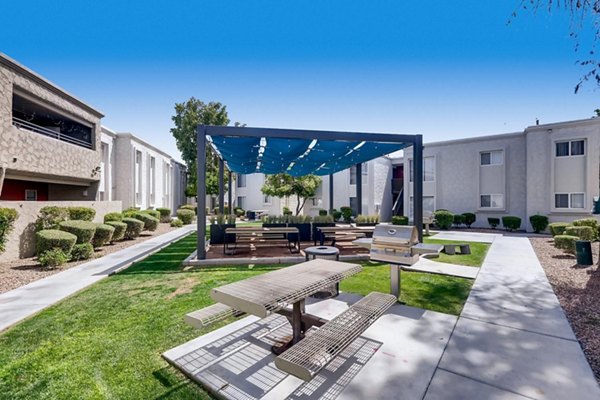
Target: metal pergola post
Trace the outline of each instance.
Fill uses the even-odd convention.
[[[413,206],[414,224],[418,232],[419,243],[423,241],[423,154],[422,135],[416,135],[413,147]]]
[[[219,158],[218,169],[218,188],[219,192],[218,196],[219,204],[219,214],[224,214],[224,162],[222,158]]]
[[[205,259],[206,257],[205,239],[206,235],[206,126],[200,125],[197,129],[197,259]]]
[[[229,169],[228,174],[228,200],[229,214],[232,215],[234,214],[233,210],[232,195],[232,173]]]
[[[357,204],[356,208],[357,215],[363,214],[362,213],[362,164],[357,162],[356,167],[356,192]]]
[[[334,180],[333,182],[334,176],[335,175],[331,174],[329,176],[329,214],[333,216],[334,202]]]

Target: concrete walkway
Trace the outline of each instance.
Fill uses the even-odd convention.
[[[426,400],[451,399],[600,399],[600,390],[578,342],[551,287],[530,243],[527,238],[499,236],[495,238],[452,334],[424,398]]]
[[[119,251],[72,268],[5,293],[0,295],[0,331],[4,330],[100,280],[142,258],[158,250],[187,235],[195,230],[195,225],[190,225],[153,238]]]
[[[479,272],[480,268],[476,267],[453,264],[437,262],[427,258],[421,257],[418,262],[410,266],[403,266],[402,269],[408,271],[413,271],[459,277],[471,279],[475,279]]]

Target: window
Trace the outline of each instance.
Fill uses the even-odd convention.
[[[435,209],[435,197],[433,196],[423,196],[423,214],[424,216],[433,213]],[[413,208],[414,201],[412,195],[409,200],[409,218],[412,219],[414,218],[414,206]]]
[[[585,208],[585,198],[584,193],[556,193],[555,196],[555,208],[577,209],[581,209]]]
[[[435,157],[424,157],[423,160],[423,181],[427,182],[431,182],[435,181]],[[409,161],[409,182],[413,182],[414,170],[413,160],[411,158]]]
[[[245,196],[238,196],[237,199],[237,207],[244,209],[245,209]]]
[[[263,198],[263,203],[267,205],[269,205],[272,203],[272,199],[271,196],[267,195],[264,195]]]
[[[37,190],[25,190],[25,201],[37,201]]]
[[[237,187],[240,188],[246,187],[246,176],[243,174],[237,174]]]
[[[350,183],[351,185],[355,185],[357,181],[357,177],[356,176],[357,170],[356,165],[354,165],[350,167]],[[362,183],[364,185],[367,183],[365,178],[363,177],[368,176],[368,164],[364,162],[361,166],[361,175],[363,176]]]
[[[134,187],[135,193],[135,201],[137,205],[140,205],[142,200],[142,155],[141,151],[136,150],[135,153]]]
[[[349,200],[349,205],[352,210],[354,215],[355,215],[358,209],[358,206],[357,197],[350,197]]]
[[[480,154],[480,165],[484,166],[485,165],[499,165],[503,164],[503,151],[501,150],[496,150],[498,151],[494,151],[482,152]]]
[[[579,156],[585,155],[585,140],[574,140],[572,141],[556,142],[555,147],[556,145],[556,157]]]
[[[100,200],[107,200],[106,195],[108,184],[108,168],[107,168],[109,152],[109,147],[107,143],[101,143],[101,152],[100,175],[99,192],[99,196]]]
[[[504,207],[503,200],[503,195],[501,194],[485,194],[480,196],[480,208],[491,208],[500,209]]]
[[[155,173],[156,169],[155,164],[156,164],[156,160],[154,157],[150,157],[149,181],[148,186],[149,186],[150,200],[150,204],[152,207],[155,203],[156,182],[156,177]]]

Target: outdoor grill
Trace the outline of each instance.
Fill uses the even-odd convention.
[[[370,259],[373,261],[385,262],[397,265],[412,265],[416,263],[421,253],[419,250],[418,231],[414,226],[384,225],[377,225],[374,230],[373,235],[370,253]]]

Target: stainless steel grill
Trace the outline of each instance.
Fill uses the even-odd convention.
[[[377,225],[374,230],[372,243],[370,253],[370,260],[375,261],[386,262],[398,265],[414,265],[418,260],[420,251],[415,247],[419,244],[417,229],[413,226],[385,225]]]

